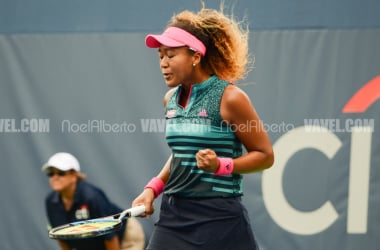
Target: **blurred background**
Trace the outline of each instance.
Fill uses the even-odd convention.
[[[197,11],[201,6],[200,1],[178,0],[28,0],[0,0],[0,198],[0,249],[5,250],[34,249],[59,249],[55,241],[48,238],[44,199],[49,190],[48,179],[39,169],[54,152],[67,151],[77,157],[88,180],[102,188],[115,203],[127,209],[149,180],[161,169],[170,153],[164,139],[163,96],[167,90],[160,72],[156,51],[145,48],[144,39],[148,33],[160,33],[172,15],[186,9]],[[225,2],[225,12],[239,19],[245,18],[250,28],[250,49],[255,58],[255,67],[245,79],[237,83],[250,96],[273,142],[276,158],[274,167],[264,172],[245,176],[243,200],[249,211],[253,229],[262,250],[337,250],[378,249],[380,230],[380,111],[380,1],[370,0],[301,1],[297,0],[235,0]],[[158,214],[148,219],[140,219],[148,240]],[[205,0],[206,7],[219,9],[220,1]],[[161,203],[157,198],[156,207]]]

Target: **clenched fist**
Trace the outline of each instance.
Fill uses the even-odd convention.
[[[213,150],[209,149],[202,149],[204,150],[199,150],[196,154],[197,165],[199,169],[203,170],[207,172],[215,173],[218,170],[219,166],[219,162],[218,158],[216,154]]]

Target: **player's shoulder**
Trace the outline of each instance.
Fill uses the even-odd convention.
[[[164,96],[164,106],[166,106],[166,104],[178,88],[179,87],[176,87],[169,89]]]
[[[226,104],[230,104],[233,105],[233,104],[237,105],[250,99],[246,92],[239,87],[234,84],[229,84],[225,89],[224,93],[223,94],[223,99],[222,99]]]

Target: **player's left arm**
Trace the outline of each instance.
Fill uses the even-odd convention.
[[[229,85],[224,92],[221,103],[221,115],[224,120],[232,126],[236,135],[246,149],[247,153],[238,158],[234,159],[234,169],[233,173],[247,173],[260,171],[272,166],[274,162],[274,154],[271,142],[262,122],[247,94],[235,85]]]

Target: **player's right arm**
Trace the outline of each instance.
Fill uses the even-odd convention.
[[[150,215],[154,213],[154,208],[153,204],[154,200],[159,194],[155,194],[155,193],[154,189],[147,187],[145,187],[143,191],[132,203],[132,207],[140,205],[145,205],[145,213],[141,215],[141,217],[145,217]],[[170,170],[170,166],[172,158],[171,154],[164,166],[160,172],[155,178],[157,178],[161,179],[164,184],[166,183],[169,178]]]
[[[145,205],[145,213],[140,217],[145,217],[150,215],[154,213],[154,208],[153,204],[155,197],[159,195],[160,194],[155,194],[154,190],[151,188],[144,188],[144,190],[132,203],[132,207],[140,205]],[[170,170],[170,166],[172,158],[171,154],[164,166],[160,172],[156,177],[157,178],[161,179],[164,184],[166,184],[169,178]],[[172,95],[173,95],[177,88],[172,88],[165,94],[163,102],[165,108],[168,101]]]

